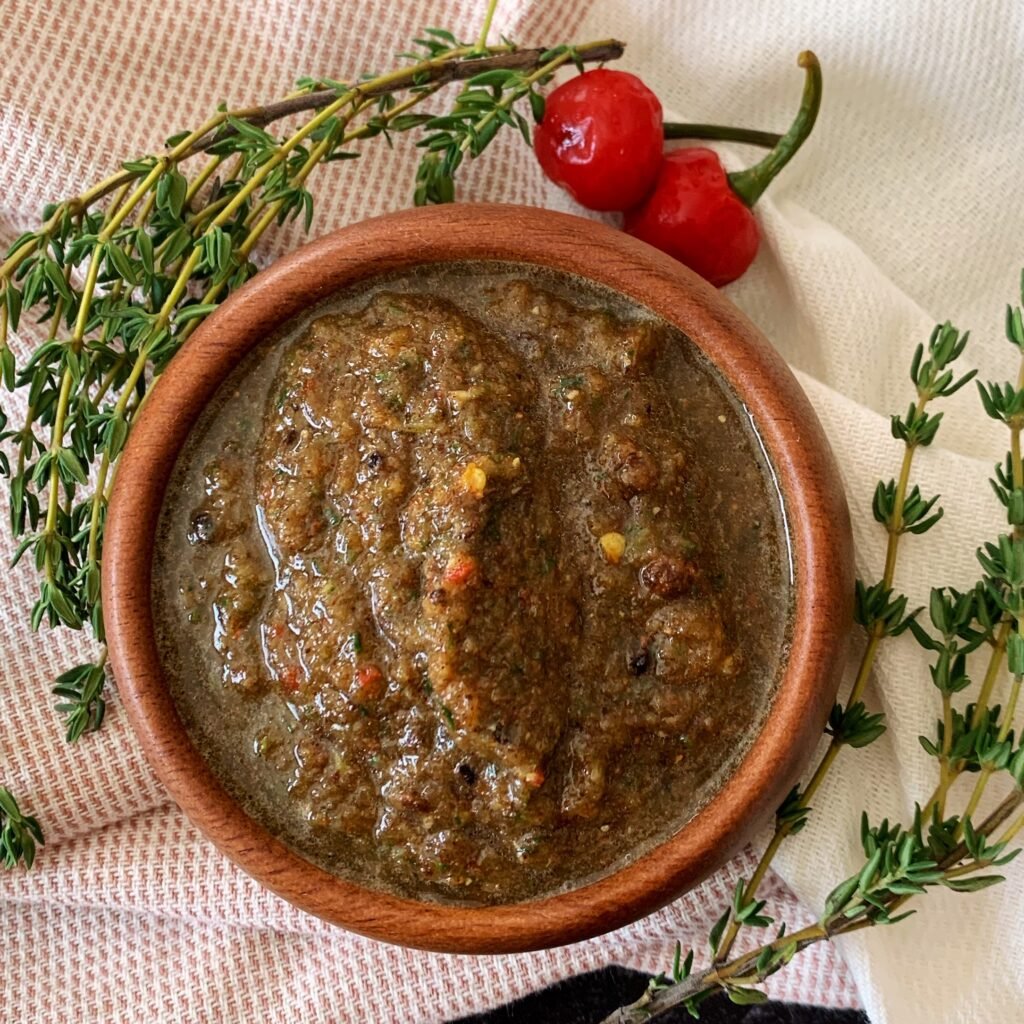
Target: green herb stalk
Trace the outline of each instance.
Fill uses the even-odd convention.
[[[877,484],[873,502],[873,513],[888,535],[882,579],[870,586],[859,580],[856,589],[856,621],[866,632],[867,640],[847,703],[834,705],[826,730],[831,740],[805,788],[794,788],[778,810],[772,836],[736,906],[727,909],[712,934],[716,962],[725,962],[742,925],[759,924],[761,917],[756,894],[784,839],[805,827],[812,800],[843,747],[861,748],[875,741],[885,730],[883,715],[868,712],[862,698],[883,639],[898,636],[910,627],[920,610],[907,612],[908,598],[894,591],[893,586],[900,542],[905,533],[923,534],[938,522],[943,513],[936,496],[925,499],[917,486],[910,487],[911,470],[916,452],[934,442],[943,414],[928,412],[929,404],[953,394],[974,377],[974,370],[957,378],[951,367],[964,350],[969,338],[947,323],[936,327],[926,345],[918,345],[909,373],[917,395],[904,416],[892,416],[891,433],[904,447],[898,478]]]
[[[1010,449],[991,482],[1011,529],[977,551],[983,577],[966,593],[949,587],[932,590],[928,607],[929,629],[921,621],[921,609],[907,612],[907,598],[892,591],[899,538],[906,533],[926,533],[942,514],[935,497],[925,499],[909,481],[914,451],[933,442],[942,416],[925,410],[931,400],[954,393],[974,376],[973,371],[958,377],[951,368],[968,341],[947,324],[936,328],[928,344],[916,350],[910,373],[918,395],[905,416],[892,418],[892,434],[905,445],[899,479],[877,484],[873,515],[890,535],[881,581],[871,586],[857,583],[857,619],[869,638],[846,710],[837,704],[829,723],[830,745],[806,789],[793,791],[778,812],[775,833],[750,882],[738,881],[732,904],[709,933],[710,964],[695,973],[693,950],[684,957],[678,946],[672,972],[654,977],[642,999],[609,1015],[604,1024],[631,1024],[656,1017],[674,1007],[684,1007],[697,1018],[701,1002],[719,992],[740,1004],[761,1002],[767,997],[759,985],[810,944],[862,929],[897,922],[915,911],[903,906],[936,886],[962,893],[978,891],[1003,881],[1001,874],[983,873],[1011,862],[1021,851],[1011,846],[1024,829],[1024,747],[1014,729],[1024,671],[1024,466],[1021,455],[1021,430],[1024,425],[1024,359],[1016,383],[978,385],[985,413],[1009,427]],[[732,941],[742,927],[766,928],[774,924],[756,890],[782,840],[804,827],[813,794],[842,746],[865,746],[884,732],[884,716],[867,713],[859,699],[880,641],[907,631],[935,658],[929,674],[940,695],[942,712],[933,735],[920,737],[923,749],[938,762],[939,786],[908,827],[883,821],[872,827],[866,812],[861,819],[862,868],[831,891],[818,922],[789,935],[782,924],[775,937],[749,953],[731,957]],[[991,650],[977,700],[959,710],[954,697],[971,686],[967,656],[987,645]],[[952,783],[963,772],[977,773],[977,781],[960,813],[947,817],[945,809]],[[1020,307],[1008,309],[1006,332],[1010,342],[1024,358],[1024,316]],[[981,798],[994,778],[1004,781],[1004,794],[994,810],[975,824]],[[1005,653],[1011,678],[1007,708],[991,704]]]

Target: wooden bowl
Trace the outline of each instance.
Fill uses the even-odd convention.
[[[812,755],[835,696],[851,615],[853,585],[848,511],[829,445],[806,397],[772,346],[726,298],[679,263],[630,236],[598,223],[540,209],[469,203],[409,211],[365,221],[312,242],[260,273],[209,317],[167,368],[141,414],[122,458],[109,510],[103,561],[103,602],[111,664],[131,723],[155,772],[187,815],[225,854],[265,886],[306,911],[366,936],[436,951],[478,953],[522,951],[581,940],[628,923],[671,901],[717,868],[773,813]],[[155,643],[150,591],[153,544],[165,486],[190,428],[225,376],[251,347],[297,314],[358,280],[424,263],[454,260],[514,260],[568,271],[622,292],[676,325],[708,356],[753,415],[782,490],[795,568],[795,616],[790,654],[764,727],[734,774],[694,818],[650,852],[600,880],[547,898],[501,906],[470,908],[408,900],[369,890],[325,872],[288,849],[253,819],[229,796],[193,746],[172,702]]]

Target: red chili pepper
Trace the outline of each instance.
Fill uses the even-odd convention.
[[[621,71],[598,69],[580,74],[555,89],[547,99],[543,119],[534,132],[535,153],[546,176],[566,189],[582,206],[601,211],[622,210],[639,203],[654,185],[662,155],[662,106],[656,95],[636,76]]]
[[[816,56],[808,50],[801,54],[797,63],[807,72],[801,107],[790,129],[761,162],[745,170],[728,175],[716,154],[707,148],[680,149],[665,156],[654,190],[642,204],[625,214],[624,229],[677,259],[718,287],[741,277],[756,255],[759,244],[759,229],[750,208],[808,137],[816,120],[821,98],[821,70]]]
[[[280,673],[279,679],[283,688],[289,692],[297,692],[300,688],[301,683],[300,676],[300,671],[298,667],[294,665],[284,667]]]

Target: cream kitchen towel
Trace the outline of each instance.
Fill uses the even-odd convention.
[[[995,379],[1016,372],[999,326],[1024,258],[1023,6],[1016,0],[963,4],[948,0],[730,0],[503,1],[494,27],[523,42],[545,44],[615,35],[630,43],[623,66],[641,74],[660,95],[670,117],[782,129],[795,109],[801,83],[795,57],[813,47],[825,68],[826,98],[815,137],[758,206],[766,242],[752,271],[729,291],[795,366],[833,441],[853,509],[860,572],[873,577],[881,563],[883,538],[869,516],[874,481],[893,474],[900,454],[884,416],[908,403],[908,357],[936,320],[949,319],[976,332],[966,361]],[[431,1021],[491,1006],[571,973],[614,962],[654,971],[667,966],[674,941],[701,944],[734,882],[755,860],[748,850],[709,882],[643,922],[574,947],[516,957],[450,957],[403,951],[332,929],[267,893],[215,853],[169,801],[143,760],[114,695],[105,729],[71,749],[63,743],[48,691],[52,676],[82,653],[80,639],[65,632],[32,635],[26,623],[36,581],[22,567],[0,579],[1,701],[0,778],[44,821],[48,838],[34,870],[0,876],[0,1021]],[[472,37],[484,0],[211,0],[202,4],[181,0],[0,0],[0,244],[34,225],[42,203],[77,192],[128,156],[155,149],[170,132],[195,124],[222,100],[242,104],[278,97],[302,74],[340,76],[384,67],[423,25],[440,25]],[[768,984],[772,995],[839,1006],[864,1005],[875,1024],[1001,1024],[1024,1012],[1024,869],[1014,864],[1008,884],[975,896],[930,895],[916,919],[809,950]],[[915,738],[935,714],[936,697],[915,644],[906,638],[885,647],[869,699],[888,713],[889,733],[868,751],[844,753],[806,831],[786,846],[767,888],[771,910],[797,926],[811,921],[829,887],[856,867],[860,808],[904,818],[935,781]],[[974,580],[973,548],[1001,526],[985,477],[1005,446],[968,389],[950,402],[938,447],[921,455],[917,476],[926,491],[943,490],[947,516],[927,539],[908,538],[898,582],[919,601],[934,583]],[[359,165],[336,164],[318,172],[316,232],[409,204],[413,153],[405,140],[393,151],[371,143]],[[540,173],[525,146],[501,139],[463,178],[463,197],[574,208]],[[290,228],[267,240],[259,258],[269,260],[300,242]],[[731,167],[754,159],[753,152],[734,146],[722,150]],[[28,330],[17,341],[23,354],[33,341]]]

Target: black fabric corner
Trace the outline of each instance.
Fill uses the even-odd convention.
[[[615,966],[576,976],[491,1011],[452,1020],[448,1024],[596,1024],[618,1007],[640,997],[647,985],[647,976],[637,971]],[[700,1020],[705,1024],[869,1024],[867,1016],[860,1011],[834,1010],[805,1005],[771,1002],[754,1006],[737,1006],[722,995],[702,1003]],[[684,1010],[675,1010],[657,1019],[664,1024],[691,1024],[693,1018]]]

